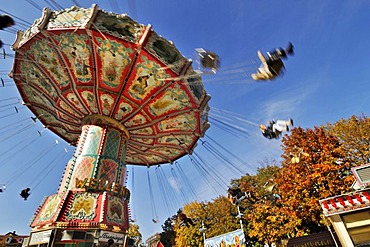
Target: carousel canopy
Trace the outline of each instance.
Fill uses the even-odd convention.
[[[72,145],[77,143],[85,119],[97,116],[112,119],[120,124],[127,130],[128,140],[126,164],[151,165],[171,162],[186,154],[191,153],[199,137],[203,136],[208,126],[207,114],[209,97],[205,91],[200,77],[192,68],[191,61],[182,56],[172,42],[168,41],[153,31],[150,25],[146,26],[139,24],[128,16],[105,12],[94,5],[90,8],[74,7],[59,11],[44,9],[42,17],[36,20],[32,26],[24,32],[19,31],[12,48],[15,52],[15,60],[10,75],[14,80],[24,102],[42,124]]]

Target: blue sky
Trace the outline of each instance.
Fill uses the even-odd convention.
[[[129,175],[127,185],[132,192],[131,203],[132,217],[139,226],[144,238],[161,231],[161,225],[166,218],[174,214],[183,203],[195,200],[208,201],[225,194],[231,178],[237,178],[246,173],[253,174],[265,159],[279,159],[281,153],[279,140],[266,140],[259,132],[257,125],[272,119],[284,119],[293,118],[296,126],[308,128],[360,114],[369,115],[370,65],[370,2],[365,0],[312,0],[308,1],[286,0],[253,1],[249,0],[208,0],[168,1],[158,0],[122,1],[100,0],[95,2],[103,10],[128,14],[143,25],[151,24],[154,30],[165,38],[172,41],[185,57],[195,59],[194,49],[199,47],[214,51],[221,57],[221,67],[217,75],[203,75],[203,82],[206,90],[211,96],[210,107],[211,127],[196,148],[193,157],[201,162],[195,164],[191,157],[183,157],[177,163],[148,168],[128,166]],[[56,192],[66,163],[73,154],[74,148],[46,129],[38,122],[34,125],[31,119],[32,113],[20,104],[17,90],[13,82],[7,75],[11,69],[13,52],[8,45],[3,45],[9,56],[0,60],[0,75],[5,82],[5,87],[0,87],[0,122],[3,128],[0,132],[0,184],[6,184],[7,190],[0,194],[0,235],[14,230],[21,234],[27,234],[31,231],[28,225],[35,211],[43,198]],[[290,40],[295,45],[295,55],[285,61],[286,72],[282,77],[270,82],[255,82],[249,77],[259,66],[257,51],[267,52],[277,47],[285,47]],[[6,44],[13,44],[15,37],[13,30],[26,30],[23,20],[31,23],[42,15],[38,7],[55,7],[48,5],[54,1],[1,0],[0,13],[8,12],[20,19],[16,19],[18,25],[11,29],[0,31],[0,39]],[[215,148],[226,158],[238,167],[238,171],[233,171],[224,160],[216,159],[209,147]],[[65,9],[76,2],[83,7],[90,7],[93,2],[85,0],[70,1],[66,0],[61,4]],[[25,187],[31,187],[30,199],[24,202],[19,196],[19,191]],[[245,134],[231,133],[220,122],[241,130]],[[151,219],[159,219],[156,225]],[[14,106],[19,110],[16,114]]]

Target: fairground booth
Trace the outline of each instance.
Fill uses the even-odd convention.
[[[340,195],[320,200],[320,204],[323,210],[325,216],[331,223],[342,245],[347,247],[360,246],[370,246],[370,189],[368,186],[370,183],[370,163],[359,167],[352,168],[352,172],[356,179],[356,181],[352,187],[354,191],[349,193]]]

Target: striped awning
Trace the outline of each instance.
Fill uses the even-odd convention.
[[[364,189],[366,190],[357,191],[328,198],[319,200],[319,202],[323,210],[325,216],[330,216],[330,215],[346,213],[354,211],[363,209],[370,208],[370,189]]]

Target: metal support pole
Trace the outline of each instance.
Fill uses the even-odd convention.
[[[206,234],[205,233],[207,228],[204,227],[204,221],[202,221],[202,226],[199,230],[203,235],[203,241],[205,247]]]
[[[126,247],[127,245],[127,231],[126,231],[123,244],[123,247]]]
[[[237,218],[239,218],[240,224],[241,229],[244,231],[243,229],[242,218],[243,214],[240,212],[240,208],[238,204],[237,206],[238,212]]]

